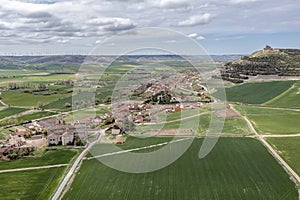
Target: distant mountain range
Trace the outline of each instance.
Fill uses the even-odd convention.
[[[275,49],[267,45],[264,49],[255,52],[248,56],[244,56],[240,58],[233,61],[229,62],[224,65],[224,69],[222,69],[222,79],[230,81],[236,83],[240,83],[244,80],[249,78],[249,76],[266,75],[291,76],[300,76],[300,49]]]
[[[87,63],[101,63],[101,62],[105,63],[114,61],[116,58],[118,61],[133,62],[139,62],[153,60],[177,60],[184,61],[183,57],[176,55],[128,55],[119,57],[117,56],[98,56],[94,55],[90,56],[82,55],[52,55],[50,56],[0,56],[0,69],[24,69],[24,67],[28,68],[37,69],[49,69],[58,68],[61,66],[67,67],[71,65],[73,69],[75,64],[78,66],[84,62]],[[216,62],[225,63],[239,58],[243,55],[213,55],[209,56]]]

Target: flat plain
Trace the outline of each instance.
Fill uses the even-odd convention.
[[[63,199],[112,199],[116,200],[121,199],[175,199],[244,199],[298,199],[297,191],[294,184],[282,168],[261,144],[257,140],[249,138],[221,138],[211,153],[201,161],[198,157],[199,148],[203,140],[201,139],[196,139],[190,148],[175,162],[169,166],[154,172],[138,174],[132,174],[120,172],[105,166],[95,159],[84,161],[70,189],[66,194]]]

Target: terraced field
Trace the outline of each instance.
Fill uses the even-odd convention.
[[[211,153],[201,161],[198,157],[199,148],[203,140],[197,138],[192,145],[184,155],[171,165],[155,172],[138,174],[133,174],[120,172],[105,166],[95,159],[84,161],[70,189],[66,194],[63,199],[94,199],[119,200],[128,199],[132,200],[139,199],[153,200],[160,199],[172,199],[176,200],[189,199],[193,200],[204,199],[211,199],[238,200],[243,199],[247,200],[260,199],[291,199],[298,200],[298,195],[295,185],[282,168],[261,144],[257,140],[248,138],[221,138]],[[116,160],[118,156],[114,155]]]
[[[288,134],[299,133],[300,127],[300,112],[298,111],[284,110],[280,109],[264,108],[252,106],[236,106],[236,109],[240,111],[242,114],[247,116],[248,118],[253,124],[256,130],[261,134]]]

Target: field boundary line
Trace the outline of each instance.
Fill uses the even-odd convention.
[[[47,169],[51,168],[64,167],[70,165],[68,164],[59,164],[55,165],[51,165],[43,166],[32,167],[24,168],[8,169],[4,170],[0,170],[0,173],[17,172],[22,171],[36,170],[41,169]]]
[[[254,132],[257,137],[257,138],[267,149],[271,154],[278,162],[284,169],[293,179],[296,184],[299,184],[300,182],[300,178],[298,174],[288,165],[282,157],[278,154],[276,150],[274,150],[272,146],[264,139],[264,137],[257,132],[254,127],[250,121],[246,116],[242,115],[230,104],[228,105],[241,116],[247,123],[250,129]]]
[[[84,160],[88,160],[104,157],[115,155],[131,152],[136,151],[147,149],[153,148],[169,144],[178,142],[183,141],[190,139],[192,138],[183,138],[178,140],[167,142],[161,143],[147,146],[131,149],[119,151],[110,153],[106,153],[104,154],[91,157],[87,158],[84,158]]]

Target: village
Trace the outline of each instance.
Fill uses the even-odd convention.
[[[188,72],[173,76],[167,76],[149,80],[145,83],[141,83],[137,88],[131,91],[137,100],[114,102],[110,105],[106,105],[111,111],[92,117],[88,117],[71,122],[66,122],[65,119],[72,114],[60,114],[56,116],[47,118],[34,120],[18,125],[6,127],[5,129],[10,132],[5,139],[0,140],[0,153],[1,159],[8,160],[15,159],[26,156],[30,156],[34,150],[54,146],[85,147],[86,144],[95,137],[95,133],[101,128],[107,128],[107,135],[110,140],[117,144],[121,144],[125,142],[121,135],[126,134],[130,134],[134,126],[159,123],[157,115],[162,112],[166,113],[179,112],[183,110],[199,109],[202,105],[213,101],[207,93],[207,89],[200,82],[199,74],[195,72]],[[189,129],[186,134],[191,134]],[[170,133],[168,131],[164,134],[169,135]]]

